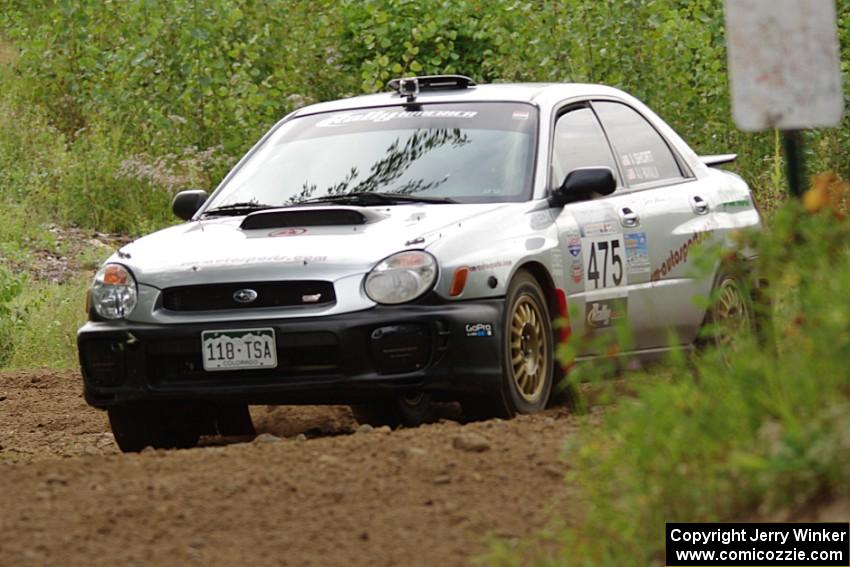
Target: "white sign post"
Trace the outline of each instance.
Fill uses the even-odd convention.
[[[783,130],[789,168],[789,180],[793,194],[800,195],[802,173],[799,168],[799,129],[837,126],[843,115],[843,94],[834,0],[725,0],[726,31],[733,114],[737,126],[746,132],[775,128]]]

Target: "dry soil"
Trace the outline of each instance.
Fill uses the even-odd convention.
[[[513,541],[531,535],[570,510],[571,491],[563,479],[568,465],[561,460],[561,447],[577,425],[566,409],[557,408],[532,417],[463,424],[449,420],[412,429],[359,431],[347,407],[252,407],[252,415],[260,436],[256,439],[207,439],[196,449],[120,454],[113,443],[105,413],[88,407],[81,397],[81,377],[75,372],[35,371],[0,374],[0,565],[230,565],[254,563],[300,566],[450,566],[471,564],[494,537]]]

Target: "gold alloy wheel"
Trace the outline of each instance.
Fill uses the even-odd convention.
[[[735,335],[750,328],[751,324],[750,318],[751,316],[749,306],[739,286],[735,280],[730,278],[724,278],[719,288],[717,301],[714,308],[714,322],[717,327],[715,331],[716,340],[719,344],[728,345],[733,341]]]
[[[511,369],[512,377],[522,398],[529,403],[535,403],[539,398],[543,390],[548,370],[547,354],[549,349],[548,337],[543,323],[543,316],[539,307],[529,295],[522,295],[515,304],[511,318],[510,341]]]

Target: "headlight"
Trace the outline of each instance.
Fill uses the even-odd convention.
[[[370,299],[380,304],[398,304],[410,301],[422,295],[431,288],[437,276],[437,262],[429,253],[422,251],[406,251],[392,255],[381,262],[367,274],[365,282],[365,290]]]
[[[97,271],[91,290],[91,302],[96,313],[103,318],[112,320],[124,318],[132,312],[137,302],[137,288],[135,280],[129,270],[120,264],[106,264]]]

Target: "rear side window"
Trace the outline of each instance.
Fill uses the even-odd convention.
[[[552,175],[554,187],[560,186],[570,172],[578,168],[587,167],[609,167],[616,174],[617,170],[609,145],[601,128],[592,110],[586,107],[571,109],[561,116],[555,126],[555,135],[552,164]]]
[[[633,109],[621,103],[607,102],[594,102],[593,105],[612,143],[626,183],[631,186],[683,177],[681,171],[670,149],[659,133],[651,126],[649,122]]]

